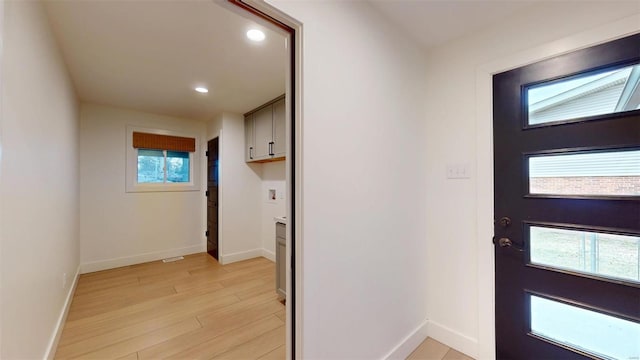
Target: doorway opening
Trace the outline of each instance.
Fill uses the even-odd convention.
[[[102,226],[104,235],[110,237],[109,250],[82,255],[97,258],[94,271],[171,257],[200,253],[205,249],[222,263],[264,255],[258,247],[233,250],[220,234],[223,205],[236,206],[232,203],[221,203],[225,170],[222,164],[225,146],[230,144],[229,128],[210,137],[208,126],[215,114],[236,114],[225,119],[231,120],[236,131],[242,124],[242,113],[285,93],[287,131],[284,137],[288,161],[280,166],[290,180],[282,188],[274,187],[257,191],[256,202],[279,201],[287,205],[280,215],[289,219],[287,234],[295,234],[294,201],[294,150],[295,78],[285,72],[293,74],[294,64],[284,62],[294,59],[295,36],[289,33],[279,41],[282,79],[276,90],[269,89],[256,96],[254,90],[265,90],[260,81],[274,73],[261,67],[266,62],[259,58],[267,46],[249,42],[244,36],[248,31],[225,25],[231,22],[246,24],[246,19],[228,12],[229,7],[248,13],[234,3],[191,2],[187,3],[173,2],[152,5],[136,2],[111,3],[47,2],[47,11],[78,89],[82,109],[80,119],[85,138],[101,141],[86,141],[86,149],[100,149],[94,152],[116,160],[124,149],[125,130],[131,125],[141,128],[140,134],[157,134],[164,139],[180,137],[196,144],[184,154],[174,154],[170,148],[151,151],[145,146],[130,157],[132,166],[126,169],[133,182],[142,183],[137,175],[143,162],[154,173],[145,178],[145,191],[124,191],[124,183],[109,180],[111,196],[100,188],[107,181],[91,183],[85,193],[98,194],[98,201],[119,201],[120,211],[84,213],[89,227],[117,222],[118,226]],[[119,163],[98,158],[94,163],[108,163],[109,169],[102,165],[103,174],[124,172]],[[291,296],[287,302],[287,330],[293,322],[294,288],[288,285]],[[175,177],[169,163],[181,164],[181,178]],[[182,271],[186,278],[203,278],[208,274]],[[295,251],[291,245],[283,259],[289,264]],[[242,79],[229,74],[233,67],[241,68]],[[86,156],[80,168],[92,168],[92,161]],[[269,29],[263,18],[250,24]],[[241,56],[238,47],[249,48],[251,56]],[[274,322],[284,333],[284,317]],[[291,271],[287,268],[287,284],[291,284]],[[206,159],[204,150],[209,146],[211,157]],[[278,146],[272,146],[269,152],[279,152]],[[293,236],[287,235],[287,241],[294,245]],[[232,239],[242,242],[246,237],[238,236]],[[208,256],[200,256],[209,262],[214,263]],[[244,137],[240,137],[235,143],[243,143]],[[112,236],[122,228],[121,236]],[[252,168],[241,160],[240,165]],[[261,70],[260,74],[246,75]],[[284,26],[275,26],[282,32]],[[206,189],[210,196],[203,197]],[[244,208],[235,213],[242,215]],[[90,48],[85,45],[92,39]],[[222,277],[220,281],[232,281]]]
[[[286,38],[287,52],[286,90],[284,94],[286,139],[286,167],[286,218],[285,241],[281,240],[282,223],[277,224],[280,231],[276,230],[276,253],[285,257],[284,265],[277,264],[277,274],[285,273],[285,285],[281,284],[282,278],[277,282],[279,293],[284,288],[286,295],[286,359],[296,359],[296,349],[301,343],[301,339],[296,336],[300,320],[298,316],[301,310],[296,304],[296,293],[298,280],[296,276],[296,265],[301,266],[301,259],[296,257],[298,244],[300,240],[297,236],[296,217],[299,211],[296,195],[299,196],[299,184],[295,181],[301,178],[297,171],[299,164],[299,141],[296,135],[298,130],[299,118],[298,106],[300,102],[298,90],[299,79],[299,45],[301,40],[296,36],[299,25],[276,10],[264,4],[249,5],[244,0],[227,0],[229,4],[236,7],[238,11],[247,16],[260,20],[272,27],[279,28]],[[268,198],[274,195],[270,188]],[[285,250],[281,249],[284,242]]]

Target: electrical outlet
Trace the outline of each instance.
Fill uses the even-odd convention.
[[[62,288],[65,289],[67,284],[67,273],[63,273],[62,276]]]

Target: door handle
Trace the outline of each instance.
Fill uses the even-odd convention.
[[[500,247],[505,248],[512,248],[518,251],[519,252],[524,252],[524,249],[515,245],[514,244],[509,238],[504,237],[497,239],[497,243]],[[494,236],[494,244],[496,244],[496,240]]]

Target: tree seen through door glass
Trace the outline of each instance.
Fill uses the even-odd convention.
[[[640,65],[636,65],[598,73],[588,73],[527,88],[528,125],[537,125],[587,117],[635,110],[640,108]]]

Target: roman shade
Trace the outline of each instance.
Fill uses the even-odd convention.
[[[138,132],[133,132],[133,148],[154,149],[187,152],[195,152],[195,138],[191,138],[174,136],[154,134]]]

